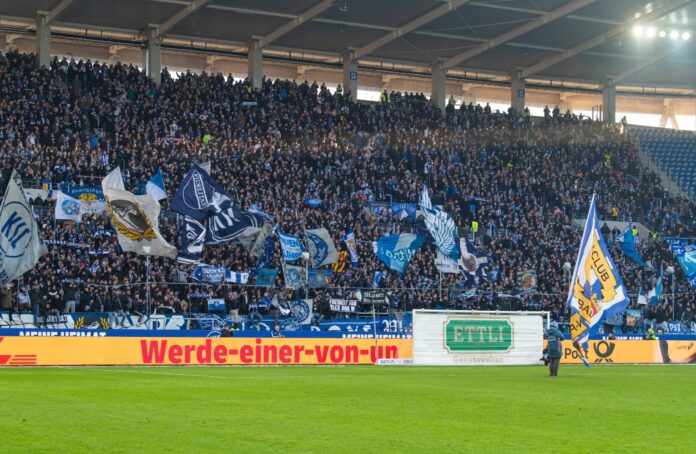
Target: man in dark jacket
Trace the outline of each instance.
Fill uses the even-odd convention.
[[[552,322],[546,334],[547,342],[547,352],[549,360],[549,364],[550,376],[557,376],[563,349],[562,342],[564,339],[563,335],[559,329],[556,322]]]

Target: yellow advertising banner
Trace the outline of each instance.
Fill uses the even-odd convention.
[[[118,337],[44,337],[6,336],[0,338],[0,366],[45,365],[287,365],[328,365],[373,364],[379,359],[413,359],[413,343],[412,339],[373,339],[266,338]],[[597,364],[623,364],[696,363],[696,341],[684,341],[603,340],[590,341],[588,355],[590,362]],[[568,364],[581,364],[578,356],[570,341],[564,341],[562,362]]]
[[[284,338],[257,338],[125,337],[36,337],[6,336],[0,338],[0,366],[15,365],[223,365],[315,365],[374,364],[377,359],[412,359],[412,339],[348,339]]]
[[[597,340],[589,342],[588,359],[591,363],[600,364],[642,364],[679,363],[687,363],[696,362],[696,341],[632,340]],[[570,340],[565,340],[563,344],[563,356],[560,362],[570,364],[581,364],[577,351]]]

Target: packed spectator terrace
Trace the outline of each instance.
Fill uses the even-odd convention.
[[[0,57],[0,150],[3,192],[13,168],[20,172],[26,187],[40,187],[43,183],[96,185],[114,166],[121,166],[128,190],[137,191],[161,168],[170,198],[193,162],[211,162],[211,173],[245,210],[253,206],[273,216],[282,231],[300,235],[303,228],[327,227],[338,248],[345,230],[355,229],[361,263],[335,273],[327,289],[309,289],[309,298],[344,297],[357,288],[370,288],[375,271],[387,269],[373,254],[372,242],[384,234],[412,231],[412,219],[371,211],[369,202],[416,202],[421,188],[427,184],[432,200],[451,214],[463,235],[467,232],[490,258],[487,276],[479,280],[474,296],[455,298],[464,292],[458,275],[440,274],[434,264],[435,247],[424,246],[403,275],[389,270],[380,286],[390,291],[394,312],[416,308],[447,308],[552,310],[554,318],[564,318],[568,276],[562,265],[575,262],[581,231],[571,220],[585,217],[592,194],[597,193],[600,220],[638,220],[656,231],[658,236],[696,237],[696,204],[669,195],[656,176],[640,166],[635,147],[621,129],[556,111],[543,118],[531,118],[527,112],[494,112],[486,105],[449,105],[444,113],[433,107],[423,94],[391,93],[380,103],[357,103],[351,93],[333,93],[317,83],[265,79],[259,92],[246,81],[219,74],[182,74],[175,79],[164,69],[160,88],[135,67],[53,59],[50,68],[37,68],[34,55],[9,52]],[[78,311],[146,311],[145,259],[121,252],[115,235],[95,235],[96,231],[113,230],[105,213],[85,215],[80,225],[54,220],[51,200],[33,200],[44,239],[88,244],[88,249],[49,245],[50,252],[19,284],[41,300],[45,309],[62,309],[72,280],[81,291]],[[676,320],[696,321],[696,297],[664,243],[641,237],[639,252],[653,270],[641,269],[625,258],[614,240],[618,231],[606,232],[613,257],[634,301],[639,289],[652,289],[659,269],[673,265],[676,277],[665,276],[665,290],[675,278]],[[169,259],[153,257],[150,270],[152,308],[171,305],[177,312],[206,310],[188,296],[205,290],[224,297],[226,289],[179,282],[180,271],[191,270]],[[202,262],[244,272],[253,268],[256,261],[237,243],[205,247]],[[160,229],[168,242],[179,245],[177,217],[164,202]],[[530,269],[538,274],[537,292],[519,296],[517,272]],[[672,318],[671,300],[646,309],[646,318],[663,322]],[[248,304],[259,299],[268,290],[251,285],[239,288]],[[322,199],[321,206],[312,209],[305,202],[306,197]],[[281,298],[302,298],[306,289],[299,289]],[[277,248],[271,267],[280,268],[281,253]],[[480,226],[477,232],[470,231],[473,220]],[[284,289],[281,272],[276,288]]]

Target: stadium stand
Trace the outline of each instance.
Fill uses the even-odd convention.
[[[388,271],[379,285],[391,293],[392,311],[427,308],[552,310],[555,319],[565,321],[566,278],[562,272],[565,262],[574,264],[580,233],[571,220],[584,217],[593,192],[599,196],[600,219],[642,222],[663,236],[696,237],[696,208],[691,201],[670,196],[655,175],[640,165],[634,144],[616,128],[568,114],[533,119],[525,112],[493,112],[489,106],[449,106],[444,113],[433,107],[422,94],[392,93],[380,103],[358,103],[347,93],[337,95],[319,84],[265,79],[260,90],[253,90],[248,80],[233,80],[220,74],[183,74],[175,79],[164,69],[160,88],[134,67],[53,58],[50,68],[37,68],[34,55],[9,52],[0,57],[0,131],[3,191],[13,168],[20,171],[27,187],[98,184],[111,168],[121,166],[128,190],[142,191],[149,178],[161,168],[170,199],[192,162],[211,162],[211,173],[245,210],[254,207],[274,217],[282,231],[298,235],[303,228],[327,227],[338,247],[345,231],[355,230],[360,264],[334,273],[326,288],[280,292],[284,299],[345,297],[358,288],[371,288],[375,271]],[[81,225],[54,221],[52,200],[33,199],[44,239],[58,242],[22,282],[31,304],[38,297],[43,311],[65,311],[67,301],[77,300],[77,311],[146,313],[145,267],[142,258],[121,252],[105,214],[86,214]],[[440,204],[490,259],[473,292],[455,275],[437,272],[434,248],[424,246],[403,275],[386,269],[372,252],[372,243],[385,234],[413,231],[419,227],[410,217],[379,208],[392,202],[415,203],[422,187],[427,184],[434,204]],[[150,275],[151,311],[165,306],[178,313],[207,311],[192,295],[203,294],[225,297],[225,288],[180,281],[180,273],[192,270],[169,260],[153,256]],[[650,271],[636,266],[622,254],[617,230],[605,232],[621,274],[632,296],[654,287],[658,270],[671,266],[680,269],[667,247],[652,238],[639,238],[638,248]],[[694,139],[675,133],[640,131],[641,142],[664,167],[684,176],[681,181],[693,191]],[[696,294],[678,273],[665,279],[666,289],[674,279],[675,309],[668,299],[645,310],[644,317],[662,324],[672,319],[696,323]],[[241,271],[253,270],[256,261],[238,244],[205,247],[202,262]],[[178,244],[179,227],[175,213],[167,212],[166,200],[159,229],[170,243]],[[266,288],[240,287],[248,306],[266,297]],[[537,287],[522,293],[518,276],[529,269],[536,274]],[[281,268],[277,247],[270,267]],[[322,200],[318,207],[307,206],[306,198]],[[670,153],[673,145],[680,155],[678,164]],[[282,273],[276,285],[283,289]],[[326,317],[337,316],[324,308]]]
[[[696,197],[696,135],[689,131],[678,131],[662,129],[640,128],[635,128],[632,133],[637,143],[645,149],[650,157],[658,163],[659,167],[681,187],[692,199]]]

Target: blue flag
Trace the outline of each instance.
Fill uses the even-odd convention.
[[[317,198],[305,197],[305,202],[308,206],[312,208],[316,208],[320,206],[322,203],[322,199]]]
[[[633,229],[630,221],[629,224],[625,232],[624,232],[622,241],[620,241],[620,246],[625,255],[630,259],[639,265],[643,267],[649,267],[647,263],[642,259],[638,253],[635,248],[635,239],[632,230]]]
[[[181,246],[178,254],[177,261],[181,263],[192,264],[198,264],[200,261],[205,240],[206,231],[205,226],[191,217],[185,216],[184,221],[183,229],[181,229],[181,236],[180,240]]]
[[[207,233],[206,238],[206,244],[218,244],[238,239],[244,236],[259,232],[259,231],[266,221],[262,216],[245,211],[235,207],[230,202],[224,209],[219,212],[214,214],[207,219],[205,224]]]
[[[256,286],[271,287],[275,287],[275,281],[279,273],[278,269],[261,268],[258,271],[256,278]]]
[[[657,305],[659,302],[659,297],[661,296],[663,287],[663,280],[662,271],[660,271],[655,288],[650,291],[647,295],[647,303],[651,305]]]
[[[208,265],[197,265],[192,274],[192,278],[198,282],[210,284],[218,284],[222,283],[225,277],[227,271],[225,267],[220,267]]]
[[[690,284],[691,288],[696,288],[696,243],[692,244],[688,244],[688,240],[680,239],[667,239],[673,254],[681,266]]]
[[[161,170],[158,170],[156,174],[147,182],[145,190],[146,194],[150,194],[155,200],[161,200],[167,198],[166,191]]]
[[[194,164],[188,174],[184,177],[171,202],[171,210],[190,217],[202,224],[210,215],[221,212],[226,207],[231,204],[231,198],[222,187],[215,182],[204,169],[196,164]]]
[[[423,243],[426,237],[424,235],[406,234],[400,234],[381,237],[376,243],[376,256],[389,267],[403,274],[411,260],[415,255],[418,249]]]
[[[331,270],[315,269],[308,269],[308,286],[312,288],[321,288],[326,287],[330,283],[333,272]]]
[[[297,260],[301,257],[303,250],[300,239],[296,236],[284,233],[279,230],[277,231],[280,240],[283,257],[286,262],[293,262]]]

